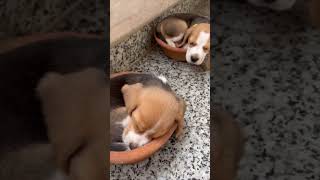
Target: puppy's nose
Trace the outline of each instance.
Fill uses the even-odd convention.
[[[265,3],[273,3],[278,0],[264,0]]]
[[[130,143],[129,146],[130,149],[132,150],[137,148],[137,145],[133,143]]]
[[[198,55],[192,55],[191,58],[192,63],[193,62],[197,62],[199,58]]]

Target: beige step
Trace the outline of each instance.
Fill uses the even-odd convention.
[[[177,4],[180,0],[111,0],[110,5],[110,43],[111,47],[124,40],[144,26],[159,16],[165,11],[169,9],[173,6]]]

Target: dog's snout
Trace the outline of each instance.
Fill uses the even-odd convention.
[[[132,150],[137,148],[138,146],[136,144],[132,143],[130,143],[129,146],[130,149]]]
[[[266,3],[273,3],[278,0],[262,0]]]
[[[198,55],[192,55],[191,58],[192,63],[193,62],[197,62],[199,58]]]

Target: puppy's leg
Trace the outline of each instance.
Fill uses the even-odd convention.
[[[176,47],[176,46],[173,40],[171,39],[166,39],[168,38],[165,39],[168,45],[172,47]]]

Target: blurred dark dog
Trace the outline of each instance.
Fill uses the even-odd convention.
[[[52,174],[52,169],[49,167],[55,167],[56,165],[51,164],[51,159],[56,156],[52,150],[48,136],[46,123],[45,123],[40,101],[36,94],[36,89],[40,80],[49,72],[55,72],[63,75],[71,73],[78,72],[91,67],[104,71],[109,70],[106,66],[106,60],[107,40],[99,37],[64,36],[55,38],[39,40],[31,43],[27,43],[18,45],[14,43],[14,47],[5,51],[0,51],[0,79],[2,83],[0,90],[0,113],[1,117],[0,136],[0,166],[2,167],[0,173],[0,179],[21,180],[19,179],[41,180],[46,179],[48,175],[57,179],[61,178],[60,174]],[[81,88],[87,88],[84,83]],[[71,129],[66,133],[73,133]],[[49,161],[44,162],[45,158]],[[61,123],[61,127],[65,126]],[[107,129],[108,123],[105,126]],[[67,132],[67,129],[62,130]],[[74,134],[76,136],[80,134]]]
[[[232,180],[236,179],[239,162],[243,154],[244,148],[244,135],[239,125],[232,117],[232,116],[219,105],[216,104],[212,107],[214,112],[211,116],[213,117],[213,150],[211,156],[213,159],[213,170],[212,175],[213,179],[220,180]]]

